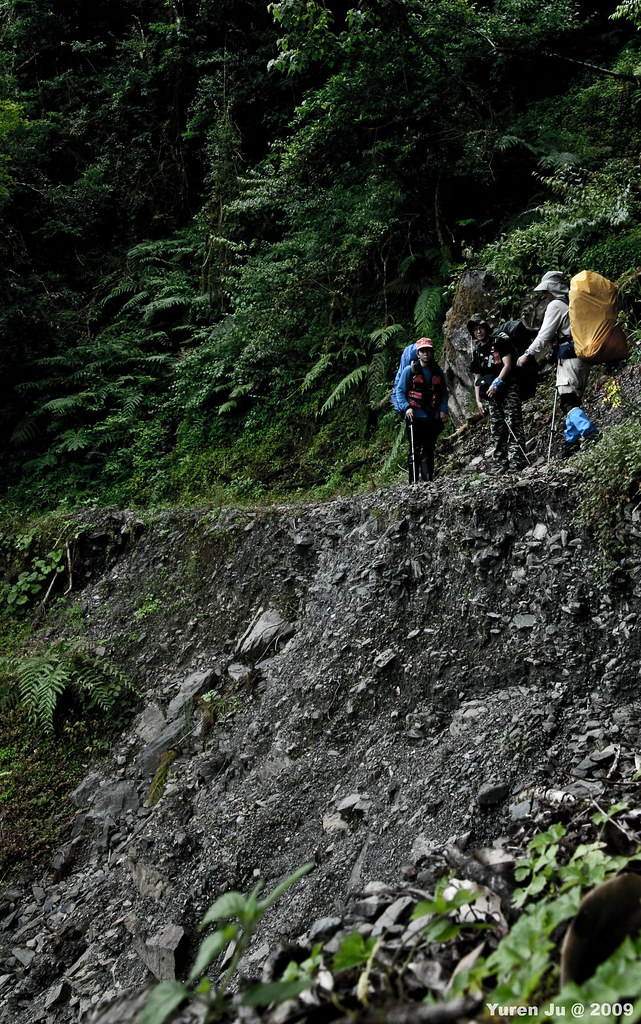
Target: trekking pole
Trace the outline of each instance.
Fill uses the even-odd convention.
[[[551,428],[548,448],[547,461],[547,466],[549,466],[551,455],[551,451],[555,421],[556,412],[558,396],[558,387],[555,387],[555,395],[553,407],[553,412]]]
[[[410,453],[412,465],[412,482],[414,485],[417,483],[416,476],[416,466],[414,450],[413,425],[413,422],[414,421],[410,420]]]
[[[528,465],[530,465],[530,461],[524,448],[523,448],[506,418],[501,407],[495,399],[488,399],[488,401],[494,402],[499,413],[512,438],[515,442],[522,453]]]

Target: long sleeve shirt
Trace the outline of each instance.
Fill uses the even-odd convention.
[[[537,357],[544,354],[547,349],[551,347],[554,340],[558,334],[571,338],[571,333],[568,303],[556,298],[550,301],[547,307],[542,324],[535,338],[523,354]]]

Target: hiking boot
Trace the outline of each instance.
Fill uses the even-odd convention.
[[[566,459],[572,456],[578,452],[580,448],[580,443],[577,439],[577,441],[565,441],[562,448],[561,453],[562,458]]]
[[[601,440],[602,436],[601,431],[596,430],[591,433],[581,438],[581,440],[579,443],[582,450],[586,447]]]

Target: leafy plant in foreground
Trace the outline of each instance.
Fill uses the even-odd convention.
[[[206,913],[201,924],[201,929],[214,922],[218,926],[202,942],[186,984],[178,981],[164,981],[154,988],[140,1016],[139,1024],[162,1024],[188,998],[204,1002],[207,1008],[205,1022],[219,1019],[228,1007],[227,993],[239,962],[264,914],[287,889],[312,869],[313,863],[307,863],[298,869],[261,901],[258,897],[264,883],[260,881],[247,899],[238,891],[228,892],[216,900]],[[267,985],[261,985],[247,991],[241,999],[244,1006],[265,1005],[273,1001],[280,1002],[296,996],[311,984],[311,975],[305,974],[291,979]],[[229,965],[221,980],[215,984],[205,976],[193,990],[189,988],[231,943],[234,949]]]
[[[463,970],[455,977],[452,991],[455,995],[468,991],[483,992],[488,999],[502,1006],[530,1004],[540,1005],[550,998],[556,978],[558,955],[558,926],[576,915],[584,891],[618,874],[631,861],[629,857],[607,855],[601,842],[579,845],[566,864],[560,864],[561,844],[566,834],[565,826],[558,823],[533,838],[528,845],[527,854],[516,862],[515,878],[525,884],[514,892],[513,905],[518,908],[525,906],[524,911],[488,958],[481,959],[469,970]],[[641,994],[641,971],[635,990],[618,988],[618,1001],[624,996],[635,998]],[[586,984],[590,991],[598,991],[598,985],[592,978]],[[593,824],[602,824],[603,814],[593,816]],[[627,955],[618,951],[607,963]],[[611,809],[611,815],[621,810],[622,804]],[[566,986],[560,997],[564,1000],[570,987]],[[600,1002],[609,998],[608,993],[597,997]],[[587,987],[582,998],[587,1006]]]

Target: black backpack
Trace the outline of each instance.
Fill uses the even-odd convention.
[[[495,339],[504,341],[508,340],[512,347],[516,359],[523,355],[532,340],[532,334],[521,320],[513,320],[502,324],[495,331]],[[514,367],[521,400],[524,401],[534,396],[539,379],[538,365],[534,359],[529,359],[524,367]]]

